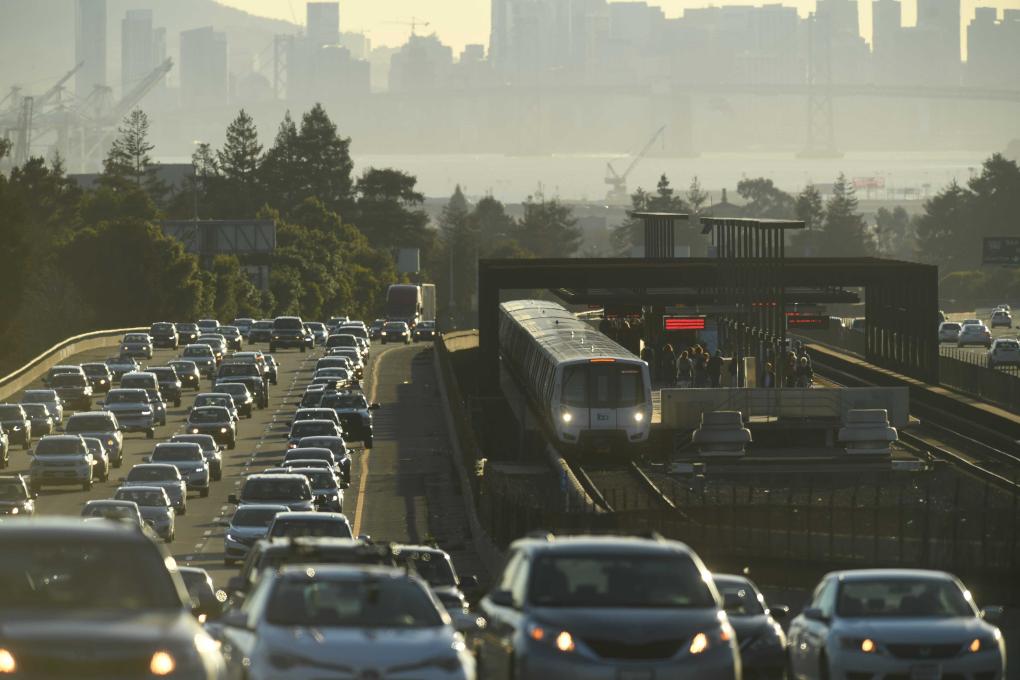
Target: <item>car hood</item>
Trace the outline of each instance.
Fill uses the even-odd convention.
[[[162,646],[175,640],[187,645],[199,631],[191,616],[184,610],[142,613],[133,613],[117,610],[60,612],[58,616],[44,612],[37,613],[14,610],[0,618],[0,634],[6,643],[17,649],[36,644],[46,655],[69,653],[94,654],[97,650],[126,647],[133,644],[144,645]]]
[[[255,539],[264,537],[268,531],[268,527],[240,526],[230,525],[227,530],[227,534],[240,538],[253,538]]]
[[[140,486],[160,487],[166,489],[169,495],[172,492],[179,492],[185,483],[184,481],[167,480],[165,481],[125,481],[120,485],[125,487]]]
[[[168,519],[171,515],[171,508],[156,506],[139,506],[140,513],[143,519]]]
[[[669,608],[592,608],[538,607],[531,609],[530,613],[534,620],[570,631],[575,637],[599,639],[611,638],[629,644],[638,644],[649,641],[669,639],[685,639],[699,632],[719,628],[718,610],[706,608],[691,609]],[[607,621],[613,621],[615,625],[607,628]]]
[[[454,634],[447,626],[418,629],[385,629],[306,627],[277,627],[263,624],[258,631],[265,649],[271,653],[281,653],[297,657],[305,665],[316,666],[324,670],[374,670],[388,674],[402,670],[413,671],[415,666],[426,660],[438,657],[449,657],[453,654]],[[418,671],[427,670],[423,665]]]
[[[967,643],[977,637],[993,635],[994,627],[975,617],[939,618],[909,617],[883,620],[879,619],[863,619],[859,620],[841,619],[832,629],[832,635],[873,638],[880,643],[915,643],[929,645],[948,643]]]
[[[22,500],[0,500],[0,508],[5,508],[16,507],[21,508],[28,504],[32,499],[24,499]]]

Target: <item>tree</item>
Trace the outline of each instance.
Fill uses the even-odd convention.
[[[260,168],[261,184],[264,188],[268,203],[287,215],[303,198],[301,187],[302,165],[299,148],[299,132],[288,110],[278,129],[273,145],[266,153]]]
[[[258,133],[253,120],[243,108],[228,127],[224,147],[216,153],[219,173],[222,177],[229,206],[223,206],[217,212],[221,214],[230,214],[237,217],[252,217],[262,202],[259,189],[259,169],[262,156],[262,147],[258,142]]]
[[[1014,236],[1019,232],[1018,219],[1020,212],[1020,167],[1015,161],[1009,160],[1000,154],[995,154],[983,162],[981,173],[970,180],[968,184],[971,194],[970,222],[966,231],[970,236],[961,253],[962,262],[974,266],[980,266],[983,237]]]
[[[472,218],[477,225],[480,241],[487,247],[493,247],[510,239],[514,226],[514,220],[507,212],[503,203],[491,196],[485,196],[478,201],[472,212]]]
[[[909,215],[902,206],[897,206],[892,210],[880,206],[876,214],[876,225],[877,247],[883,255],[904,259],[908,259],[912,257],[915,246],[913,235],[913,225]]]
[[[447,315],[458,320],[469,318],[472,298],[476,290],[477,267],[480,247],[478,221],[472,218],[467,200],[464,196],[459,185],[457,185],[439,220],[447,264],[439,280],[443,282],[441,289],[450,292],[440,302],[452,301],[453,308],[447,311]]]
[[[823,235],[821,231],[824,227],[825,213],[824,204],[821,195],[813,185],[808,184],[796,198],[795,207],[796,218],[804,222],[805,226],[804,230],[795,231],[790,238],[790,244],[794,253],[801,256],[817,256],[822,248]]]
[[[680,213],[687,212],[688,208],[683,199],[676,195],[667,176],[663,173],[658,180],[655,195],[648,192],[639,187],[631,196],[632,212],[673,212]],[[640,218],[629,217],[620,226],[616,227],[610,237],[610,241],[615,252],[620,255],[629,255],[633,248],[643,246],[644,241],[643,222]]]
[[[576,226],[577,220],[573,216],[571,207],[562,205],[557,199],[546,200],[542,194],[530,196],[524,204],[524,215],[518,222],[514,235],[515,239],[524,250],[536,257],[544,258],[553,257],[569,257],[577,251],[582,239],[582,230]]]
[[[265,311],[261,307],[262,300],[259,292],[243,269],[237,255],[217,255],[213,260],[210,268],[213,305],[212,313],[215,318],[232,319],[244,316],[259,317]]]
[[[157,201],[166,190],[158,185],[150,153],[155,147],[148,139],[149,123],[147,115],[141,109],[133,109],[118,129],[118,136],[113,142],[104,163],[104,171],[101,178],[103,184],[115,190],[122,190],[128,187],[147,190],[152,198]]]
[[[771,179],[762,178],[742,179],[737,186],[737,192],[746,201],[744,212],[747,217],[771,219],[791,219],[795,213],[795,201],[793,197],[777,188]]]
[[[691,182],[686,196],[687,202],[690,206],[691,212],[695,214],[700,214],[702,209],[709,200],[709,193],[703,190],[698,177],[694,176]]]
[[[862,216],[857,212],[858,204],[853,186],[847,180],[845,175],[841,173],[833,187],[833,195],[826,204],[823,240],[823,252],[831,256],[846,257],[857,257],[871,254],[874,250],[872,236],[867,229],[867,225]]]
[[[965,269],[972,263],[973,257],[967,250],[974,240],[970,225],[972,196],[954,180],[948,187],[925,202],[924,212],[917,221],[916,230],[917,252],[921,260],[929,263],[936,264],[949,271]]]
[[[424,252],[433,245],[434,235],[427,232],[428,217],[421,208],[425,196],[416,190],[416,178],[412,175],[390,168],[367,168],[357,183],[356,222],[374,247],[390,249],[405,247],[417,247]]]
[[[339,135],[336,126],[326,113],[321,104],[317,104],[303,116],[297,140],[297,155],[300,160],[299,171],[299,200],[310,196],[318,198],[326,207],[342,216],[354,206],[354,183],[352,178],[353,164],[349,153],[350,139]]]

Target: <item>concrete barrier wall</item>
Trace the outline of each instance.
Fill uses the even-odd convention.
[[[17,370],[0,379],[0,402],[8,401],[11,397],[27,387],[44,375],[51,367],[59,364],[69,357],[83,352],[101,348],[118,346],[124,333],[146,331],[148,327],[139,327],[96,331],[68,338],[39,355]]]

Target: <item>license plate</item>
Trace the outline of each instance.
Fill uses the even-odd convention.
[[[650,669],[620,669],[617,676],[619,680],[654,680],[654,671]]]
[[[941,666],[937,664],[925,664],[921,665],[916,665],[911,667],[911,680],[941,680],[942,675]]]

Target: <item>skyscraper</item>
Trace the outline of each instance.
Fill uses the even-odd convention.
[[[937,40],[944,41],[942,45],[946,55],[953,55],[952,61],[959,63],[961,56],[961,5],[960,0],[917,0],[917,28],[931,31],[938,36]]]
[[[106,74],[106,0],[76,0],[76,26],[75,43],[76,63],[85,62],[75,77],[75,93],[79,100],[86,98],[96,86],[103,86],[107,85]]]
[[[339,2],[308,2],[307,7],[307,37],[313,48],[325,45],[337,45],[340,40]]]
[[[899,0],[875,0],[872,4],[872,22],[873,26],[872,37],[872,50],[876,54],[888,53],[893,46],[897,34],[901,27],[901,5]]]
[[[227,104],[228,87],[227,44],[225,33],[214,31],[211,26],[180,32],[180,94],[182,108],[202,108]]]
[[[121,25],[121,82],[123,91],[127,92],[132,88],[155,67],[156,50],[152,12],[146,9],[127,10]]]

